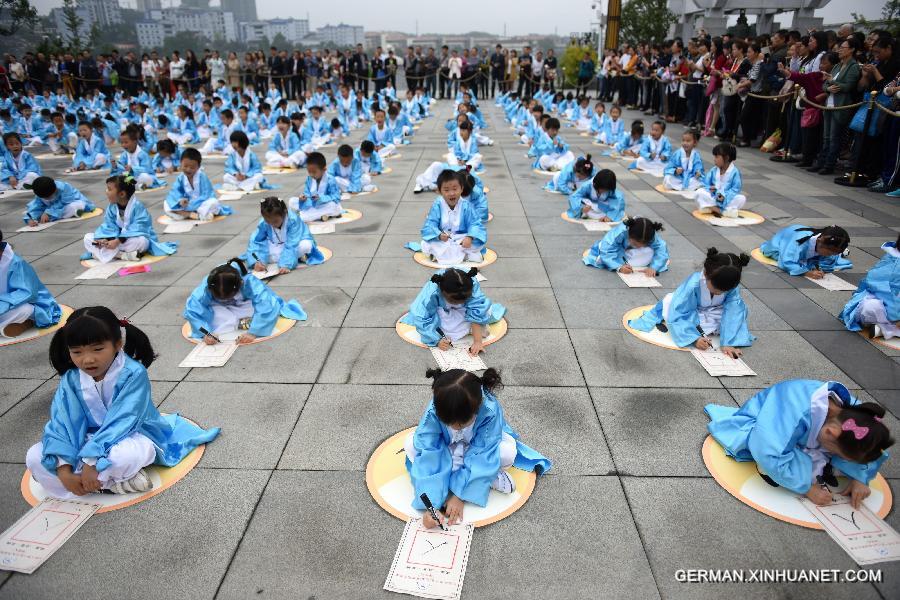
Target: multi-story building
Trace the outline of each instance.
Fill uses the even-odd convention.
[[[247,43],[260,41],[264,39],[271,41],[280,33],[289,43],[298,43],[309,34],[309,21],[304,19],[275,19],[263,21],[239,22],[240,39]]]
[[[192,32],[212,41],[221,40],[230,42],[238,39],[233,13],[216,9],[188,8],[175,8],[150,10],[145,13],[146,18],[136,24],[136,30],[139,46],[146,48],[161,46],[165,38],[184,32]]]
[[[256,0],[220,0],[221,11],[230,12],[234,15],[234,20],[236,23],[253,22],[258,21]]]
[[[51,9],[50,15],[59,35],[67,39],[77,37],[85,41],[89,38],[93,26],[104,27],[119,24],[123,22],[120,8],[116,0],[79,0],[74,9],[75,13],[80,20],[79,31],[74,33],[70,31],[64,10],[60,8]]]
[[[365,35],[363,26],[354,26],[341,23],[337,25],[326,25],[318,29],[315,34],[316,38],[323,42],[330,42],[339,46],[349,46],[365,43]]]

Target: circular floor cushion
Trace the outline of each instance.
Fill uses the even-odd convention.
[[[290,173],[299,172],[300,170],[299,168],[287,167],[266,166],[261,170],[265,174],[286,174]]]
[[[197,447],[191,452],[179,463],[173,467],[154,465],[145,468],[153,484],[153,489],[143,493],[121,494],[105,494],[95,493],[81,497],[81,499],[102,505],[98,513],[109,512],[137,504],[163,492],[185,477],[198,463],[205,450],[205,444]],[[21,492],[24,498],[31,506],[35,506],[48,496],[40,484],[31,477],[30,471],[26,469],[20,484]]]
[[[428,348],[421,341],[420,337],[414,326],[402,322],[398,319],[395,325],[395,329],[398,334],[404,341],[423,348]],[[483,341],[485,346],[495,343],[504,337],[508,330],[508,324],[507,319],[503,318],[495,323],[488,325],[489,334]],[[400,318],[405,317],[409,313],[404,313]]]
[[[384,167],[381,172],[380,175],[383,175],[388,174],[393,172],[393,169],[390,167]]]
[[[900,351],[900,338],[885,339],[884,337],[880,337],[874,338],[870,336],[868,329],[864,329],[858,332],[858,333],[866,339],[876,344],[895,350]]]
[[[84,220],[96,217],[105,213],[104,209],[97,207],[93,211],[85,212],[79,217],[74,217],[64,220],[67,222],[78,220]]]
[[[337,224],[343,224],[355,221],[361,219],[363,215],[359,210],[344,208],[341,217],[330,217],[327,222]]]
[[[740,501],[757,510],[779,520],[812,529],[824,529],[797,499],[797,494],[780,487],[774,487],[765,482],[760,475],[755,462],[739,462],[726,455],[724,449],[712,436],[708,436],[703,445],[702,454],[705,465],[717,482],[727,491]],[[863,503],[879,517],[884,518],[892,507],[892,493],[883,476],[879,473],[870,485],[872,493]],[[843,490],[847,482],[842,476],[839,480]]]
[[[368,191],[362,191],[357,193],[353,193],[343,192],[341,196],[341,201],[350,200],[362,196],[364,196],[376,193],[380,190],[376,187],[374,190]]]
[[[402,158],[402,154],[400,153],[395,153],[384,158],[383,160],[388,160]]]
[[[655,305],[647,305],[634,308],[625,313],[622,320],[623,325],[628,332],[645,342],[664,348],[682,351],[690,351],[692,347],[686,347],[682,348],[677,345],[672,338],[669,332],[663,332],[655,328],[649,332],[645,332],[635,329],[628,324],[630,320],[638,318],[646,311],[652,309]],[[721,345],[718,335],[707,336],[717,348]]]
[[[679,195],[687,199],[694,199],[696,193],[695,191],[685,190],[679,191],[675,190],[667,189],[663,183],[655,185],[654,189],[659,192],[664,194]]]
[[[777,267],[778,264],[777,261],[763,254],[760,248],[756,248],[751,251],[751,256],[756,260],[761,263],[769,266],[773,266]]]
[[[67,320],[74,311],[74,308],[66,305],[60,304],[62,313],[59,321],[54,325],[41,329],[34,327],[13,338],[0,337],[0,347],[16,344],[32,340],[54,332],[65,324]]]
[[[366,484],[374,500],[385,510],[392,515],[404,521],[422,516],[422,512],[411,508],[414,492],[411,481],[405,466],[404,444],[407,437],[416,427],[410,427],[390,437],[378,446],[370,458],[366,468]],[[467,502],[464,509],[464,520],[478,528],[501,520],[515,512],[525,504],[533,491],[537,475],[510,466],[507,471],[515,482],[517,490],[511,494],[502,494],[494,490],[489,493],[487,505],[483,508]]]
[[[296,320],[280,317],[279,318],[271,335],[257,338],[253,341],[245,345],[251,345],[267,341],[284,333],[296,325]],[[194,344],[198,344],[201,340],[191,338],[191,327],[189,323],[185,322],[182,328],[182,334],[185,339]]]
[[[561,213],[560,217],[565,221],[582,225],[587,221],[593,221],[601,223],[598,219],[593,219],[573,218],[568,215],[566,211]],[[611,221],[609,222],[605,222],[609,227],[605,230],[607,231],[622,223],[620,222],[615,222]]]
[[[435,269],[445,269],[451,266],[459,267],[463,270],[467,270],[472,267],[481,268],[494,263],[498,257],[497,253],[491,249],[487,249],[483,255],[483,261],[479,263],[466,262],[455,265],[440,264],[430,260],[430,258],[420,251],[414,254],[414,260],[418,263],[424,266]]]
[[[152,264],[163,260],[170,257],[167,254],[156,256],[147,254],[143,256],[139,261],[128,261],[120,260],[117,262],[121,263],[122,268],[132,267]],[[95,259],[91,258],[92,259],[82,259],[79,263],[86,268],[91,268],[100,265],[101,263]]]
[[[205,220],[182,219],[176,220],[166,214],[164,214],[157,218],[157,223],[164,225],[168,225],[182,221],[187,221],[194,224],[203,225],[223,220],[226,218],[226,215],[216,215],[213,219],[204,221]]]
[[[612,147],[611,145],[600,142],[599,142],[595,140],[591,142],[593,146],[595,146],[608,148]],[[613,157],[615,156],[610,156]]]
[[[730,221],[724,221],[720,218],[707,213],[703,213],[699,210],[693,210],[692,215],[696,218],[716,226],[734,227],[752,225],[763,223],[766,219],[761,215],[750,211],[738,210],[737,224],[731,224]]]
[[[548,171],[536,168],[534,168],[533,171],[534,172],[541,175],[553,177],[556,173],[556,171]]]

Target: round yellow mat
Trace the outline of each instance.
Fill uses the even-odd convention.
[[[402,154],[400,153],[395,153],[384,158],[383,160],[387,160],[399,158],[402,158]]]
[[[778,267],[777,261],[763,254],[760,248],[756,248],[751,251],[751,256],[759,262],[766,265]]]
[[[645,332],[635,329],[628,324],[630,320],[638,318],[646,311],[652,309],[655,305],[647,305],[634,308],[628,311],[624,314],[622,319],[623,325],[628,332],[645,342],[664,348],[683,351],[690,351],[692,347],[686,347],[682,348],[677,345],[672,338],[669,332],[663,332],[655,328],[649,332]],[[706,336],[711,340],[716,347],[720,346],[719,335]]]
[[[553,177],[556,173],[556,171],[548,171],[536,168],[534,168],[533,171],[534,172],[541,175]]]
[[[264,166],[262,170],[263,174],[285,174],[290,173],[299,172],[300,168],[286,167]]]
[[[67,320],[74,311],[74,308],[66,305],[60,304],[62,313],[59,321],[54,325],[41,329],[33,327],[14,338],[10,338],[0,337],[0,347],[12,345],[32,340],[54,332],[65,324]]]
[[[410,427],[390,437],[379,445],[370,458],[366,468],[366,484],[375,502],[390,514],[404,521],[422,516],[423,512],[413,509],[411,505],[415,493],[405,464],[404,444],[408,435],[414,431],[416,427]],[[523,506],[533,492],[537,474],[511,467],[506,470],[515,482],[517,490],[511,494],[502,494],[494,490],[490,491],[486,506],[482,507],[469,503],[465,504],[463,519],[477,527],[482,527],[496,522],[510,515]]]
[[[395,329],[399,336],[405,341],[416,346],[426,348],[429,347],[422,343],[419,335],[414,326],[402,322],[398,319],[395,325]],[[504,337],[508,330],[508,323],[505,317],[495,323],[488,325],[488,336],[484,338],[483,343],[486,346],[495,343]],[[406,316],[408,312],[401,315],[400,319]]]
[[[441,264],[431,261],[423,252],[419,251],[414,254],[414,260],[418,263],[424,266],[435,269],[445,269],[451,266],[459,267],[463,270],[473,267],[482,268],[494,263],[498,257],[497,253],[491,249],[487,249],[483,255],[483,261],[480,263],[465,262],[457,265],[451,265]]]
[[[113,511],[137,504],[163,492],[185,477],[197,465],[205,450],[205,444],[197,447],[192,451],[179,463],[173,467],[166,467],[155,464],[144,468],[153,483],[153,489],[143,493],[119,494],[104,494],[96,493],[85,495],[80,498],[93,503],[98,503],[103,506],[96,512],[101,513]],[[20,490],[25,500],[32,506],[39,504],[47,495],[41,485],[31,477],[30,470],[26,469],[20,484]]]
[[[245,345],[251,345],[267,341],[284,333],[296,324],[295,320],[283,317],[279,317],[274,329],[271,335],[263,337],[258,337],[253,341]],[[185,339],[194,344],[198,343],[202,340],[191,338],[191,327],[189,323],[185,322],[182,328],[182,334]]]
[[[327,220],[328,223],[343,224],[355,221],[361,219],[363,215],[359,210],[354,209],[344,208],[341,217],[332,217]],[[316,222],[314,221],[308,221],[311,222]]]
[[[797,499],[798,495],[781,487],[774,487],[765,482],[760,475],[755,462],[739,462],[726,455],[724,449],[712,436],[708,436],[703,445],[702,454],[705,465],[713,477],[720,485],[737,499],[755,509],[776,519],[811,529],[824,529]],[[870,484],[872,493],[863,503],[879,517],[884,518],[892,507],[892,494],[889,486],[880,473]],[[838,479],[842,489],[846,486],[847,480],[842,477]]]
[[[170,257],[170,255],[162,255],[156,256],[147,254],[143,256],[139,261],[129,261],[119,260],[123,268],[146,265],[158,262]],[[83,267],[90,268],[100,265],[100,262],[92,258],[93,259],[83,259],[79,262]]]
[[[761,215],[749,211],[739,210],[737,219],[739,223],[735,225],[727,225],[722,223],[721,219],[712,215],[713,214],[703,213],[699,209],[693,211],[692,215],[696,218],[716,226],[734,227],[759,224],[764,222],[765,218]]]
[[[566,211],[561,213],[560,217],[565,221],[578,224],[582,224],[588,221],[592,221],[600,223],[605,223],[610,226],[606,231],[610,230],[620,224],[621,224],[621,221],[615,222],[616,221],[602,222],[597,219],[593,219],[573,218],[568,215]]]
[[[612,147],[611,145],[607,144],[594,140],[591,145],[601,147],[608,148]],[[615,158],[618,156],[616,155],[610,155],[611,158]]]
[[[694,199],[697,191],[685,190],[679,191],[666,188],[664,184],[661,183],[656,185],[654,189],[659,192],[665,194],[675,195],[679,195],[687,199]]]
[[[880,337],[874,338],[870,336],[867,328],[857,332],[866,339],[874,343],[891,349],[900,351],[900,338],[885,339],[884,337]]]
[[[211,223],[226,219],[226,215],[216,215],[213,219],[204,221],[205,220],[184,219],[176,220],[166,214],[164,214],[157,218],[157,223],[164,225],[169,225],[181,221],[185,221],[196,224],[202,225]]]
[[[393,172],[393,169],[390,167],[384,167],[379,175],[383,175],[388,174]]]

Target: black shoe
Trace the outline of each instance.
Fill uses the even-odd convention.
[[[832,167],[824,167],[818,171],[818,174],[823,175],[832,175],[835,173],[835,169]]]
[[[667,333],[668,332],[668,328],[666,324],[663,322],[661,322],[655,325],[656,329],[657,329],[663,333]]]
[[[822,167],[819,166],[815,164],[813,164],[805,169],[809,172],[818,172]]]
[[[795,163],[794,166],[800,168],[807,168],[811,167],[813,163],[809,162],[802,161]]]

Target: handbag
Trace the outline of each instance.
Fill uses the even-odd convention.
[[[865,92],[863,99],[864,104],[858,108],[851,121],[849,127],[853,131],[859,133],[863,133],[865,128],[865,123],[869,109],[870,92]],[[869,127],[865,134],[871,138],[877,135],[883,121],[881,114],[874,114],[869,122]],[[891,98],[887,96],[882,92],[879,92],[875,98],[875,103],[888,108],[891,104]]]
[[[737,92],[737,82],[734,78],[728,77],[723,79],[722,84],[722,96],[734,96]]]
[[[822,120],[822,111],[813,107],[808,107],[802,111],[800,125],[801,123],[801,128],[810,128],[818,126]]]

